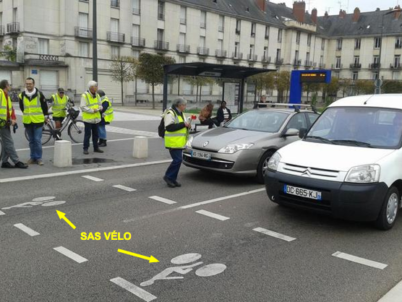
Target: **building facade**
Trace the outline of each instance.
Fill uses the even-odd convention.
[[[97,0],[98,11],[97,16],[99,84],[114,102],[121,102],[120,83],[112,81],[110,67],[111,58],[122,56],[138,57],[141,52],[160,53],[174,57],[177,63],[200,62],[240,65],[282,70],[303,69],[332,69],[337,77],[355,79],[374,79],[378,78],[402,80],[400,61],[402,53],[402,22],[399,11],[388,14],[384,11],[361,13],[357,7],[352,15],[340,10],[339,15],[318,17],[317,10],[306,12],[305,2],[295,2],[292,8],[281,4],[274,4],[264,0]],[[25,78],[29,76],[35,79],[38,87],[48,96],[59,87],[67,89],[70,95],[78,97],[87,88],[86,84],[92,77],[92,0],[2,0],[0,4],[0,41],[4,49],[8,47],[16,50],[16,62],[0,61],[0,77],[8,79],[13,83],[14,89],[22,89]],[[150,100],[148,85],[140,80],[124,84],[125,98]],[[192,97],[196,89],[183,81],[176,81],[168,88],[173,97],[178,94]],[[216,86],[203,86],[201,93],[211,100],[220,99],[220,87]],[[162,87],[158,87],[156,94],[162,93]]]

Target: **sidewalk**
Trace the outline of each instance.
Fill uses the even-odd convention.
[[[155,109],[150,108],[146,107],[135,107],[135,106],[131,104],[122,106],[121,104],[115,104],[117,105],[113,105],[113,106],[116,111],[130,113],[142,114],[146,115],[157,116],[161,116],[162,112],[162,107],[158,107]]]

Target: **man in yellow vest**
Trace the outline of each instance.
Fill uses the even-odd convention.
[[[11,134],[10,126],[16,127],[16,118],[15,114],[9,93],[11,87],[7,80],[2,80],[0,83],[0,138],[2,142],[1,146],[2,148],[2,157],[1,159],[2,163],[1,168],[17,168],[26,169],[28,166],[20,161],[17,154]],[[15,165],[9,164],[9,158],[13,161]]]
[[[91,135],[93,144],[94,152],[99,153],[103,153],[103,151],[99,149],[98,142],[99,137],[98,130],[98,125],[101,121],[102,103],[99,94],[97,93],[98,89],[98,84],[94,81],[90,81],[88,84],[88,90],[82,94],[80,106],[82,111],[83,121],[85,125],[85,132],[83,149],[85,155],[89,154],[88,149],[89,148]]]
[[[190,122],[186,120],[184,113],[187,103],[186,99],[178,98],[174,103],[170,109],[166,110],[164,114],[165,136],[164,135],[165,147],[168,149],[173,160],[166,172],[163,178],[167,185],[172,188],[177,187],[181,187],[181,184],[177,182],[178,175],[182,162],[183,150],[186,145],[188,137],[188,132],[191,127]]]
[[[59,88],[57,93],[53,95],[52,96],[52,105],[53,119],[55,123],[56,130],[60,130],[63,122],[66,116],[66,111],[65,109],[67,105],[70,101],[69,97],[65,95],[65,92],[63,88]],[[58,140],[61,137],[57,137]]]
[[[29,138],[30,158],[27,163],[32,164],[36,163],[41,166],[43,165],[42,156],[42,132],[43,126],[46,120],[45,118],[48,114],[48,108],[45,97],[35,86],[35,79],[28,77],[25,83],[26,89],[19,96],[19,102],[20,108],[23,113],[23,123],[26,129]]]
[[[103,110],[102,117],[102,119],[98,126],[99,128],[99,147],[106,147],[107,145],[107,138],[106,125],[110,124],[113,121],[114,117],[114,111],[112,105],[112,104],[108,98],[105,94],[105,92],[101,90],[98,90],[98,93],[101,98]]]

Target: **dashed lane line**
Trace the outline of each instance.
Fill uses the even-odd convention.
[[[262,228],[259,227],[252,230],[272,237],[283,240],[289,242],[296,240],[297,239],[289,236],[288,236],[272,231]]]
[[[229,219],[231,218],[227,217],[217,214],[207,211],[203,210],[202,210],[198,210],[200,211],[196,211],[196,213],[207,216],[211,218],[218,219],[216,220],[224,221]]]
[[[402,293],[402,281],[401,281],[377,302],[399,302],[401,301]]]
[[[88,261],[87,259],[71,251],[64,247],[60,246],[53,249],[55,250],[67,257],[77,262],[78,263],[82,263]]]
[[[117,277],[110,280],[113,283],[119,286],[133,294],[139,298],[147,302],[153,301],[153,300],[157,299],[157,297],[131,283],[120,277]]]
[[[0,212],[0,216],[3,215],[5,215],[5,213],[1,211]]]
[[[129,192],[133,192],[137,190],[126,186],[120,185],[115,185],[112,187],[116,188]]]
[[[337,252],[332,255],[332,256],[346,260],[360,264],[375,268],[383,270],[384,269],[389,265],[362,258],[341,252],[337,251]]]
[[[82,176],[82,177],[87,179],[90,180],[97,182],[101,182],[105,180],[98,178],[88,175],[84,175],[86,176]]]
[[[15,224],[14,226],[27,234],[33,237],[34,236],[40,235],[41,234],[37,232],[28,227],[21,223],[17,223],[19,224]]]
[[[152,196],[148,198],[167,204],[172,205],[170,204],[175,204],[176,202],[177,201],[170,200],[162,197],[156,196]]]

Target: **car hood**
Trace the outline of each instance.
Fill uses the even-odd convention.
[[[192,143],[192,147],[199,149],[203,149],[207,151],[218,151],[229,144],[254,143],[261,139],[266,139],[274,136],[276,134],[272,133],[235,129],[221,127],[213,129],[201,133],[195,136]],[[206,147],[204,145],[207,143]]]
[[[302,141],[297,141],[279,150],[279,153],[282,157],[281,162],[283,163],[314,168],[348,172],[350,168],[361,165],[377,163],[379,160],[395,151],[391,149],[379,149],[327,144]]]

